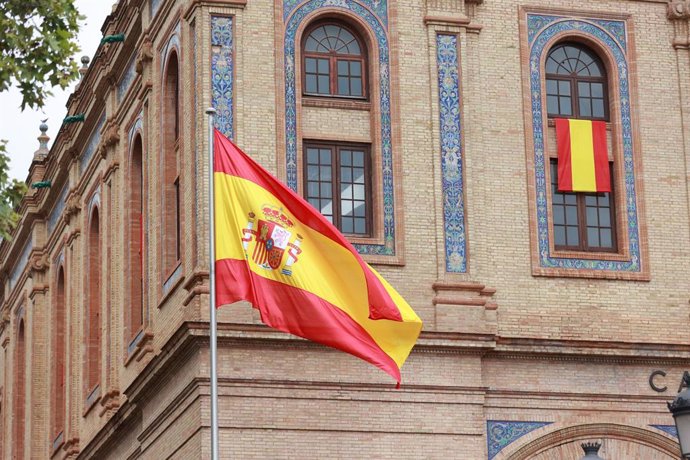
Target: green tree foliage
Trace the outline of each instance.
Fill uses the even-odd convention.
[[[0,0],[0,91],[5,91],[15,84],[22,93],[21,109],[43,107],[46,97],[51,96],[51,88],[58,86],[64,89],[78,77],[78,66],[73,57],[79,50],[76,40],[81,17],[75,7],[74,0]],[[20,181],[10,179],[8,172],[9,168],[9,159],[6,148],[6,141],[0,140],[0,237],[8,239],[19,218],[15,210],[26,191],[26,184]]]

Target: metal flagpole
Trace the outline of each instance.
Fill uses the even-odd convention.
[[[215,255],[215,220],[214,189],[214,116],[216,111],[212,106],[205,111],[208,116],[209,130],[209,253],[210,263],[209,267],[210,299],[210,339],[211,379],[211,434],[212,460],[218,460],[219,450],[218,405],[217,366],[217,332],[216,309]]]

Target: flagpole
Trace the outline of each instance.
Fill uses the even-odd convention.
[[[209,258],[210,262],[209,267],[209,286],[210,330],[211,390],[211,446],[212,460],[218,460],[219,450],[218,404],[217,363],[217,331],[216,308],[215,255],[215,222],[214,191],[214,116],[216,111],[212,106],[205,111],[208,116],[209,130]]]

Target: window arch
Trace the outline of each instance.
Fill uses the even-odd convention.
[[[173,49],[168,56],[164,74],[163,97],[163,151],[161,160],[163,171],[163,240],[162,238],[164,271],[166,274],[174,268],[181,257],[180,196],[179,156],[180,114],[179,67],[178,53]]]
[[[86,355],[87,395],[92,393],[99,383],[100,378],[101,360],[100,346],[101,342],[101,261],[100,228],[99,211],[98,207],[94,205],[91,215],[88,237],[88,258],[87,262],[88,284],[88,303],[86,324],[87,328]]]
[[[549,51],[546,61],[546,76],[547,106],[549,116],[570,117],[580,119],[608,120],[609,116],[608,90],[606,70],[600,58],[590,49],[577,43],[562,43],[556,45]]]
[[[66,331],[66,312],[65,277],[64,268],[61,264],[59,268],[56,283],[56,290],[53,314],[53,348],[51,397],[52,403],[51,437],[52,435],[54,440],[64,428],[64,420],[66,408],[65,383],[66,347],[65,343]]]
[[[341,21],[318,22],[306,31],[302,44],[302,79],[303,95],[354,98],[364,99],[368,97],[366,49],[365,43],[354,29]]]
[[[126,321],[129,339],[133,339],[143,324],[143,297],[144,291],[143,287],[144,239],[144,197],[143,164],[143,144],[141,134],[137,133],[134,138],[130,160],[129,178],[130,182],[129,192],[130,196],[129,205],[129,223],[128,227],[129,237],[129,277],[130,289],[129,310],[126,314]]]
[[[561,42],[553,46],[547,56],[545,64],[546,91],[548,116],[552,118],[562,118],[607,121],[609,117],[608,80],[606,69],[602,60],[593,50],[581,44],[573,42]],[[562,192],[558,191],[558,162],[553,151],[550,161],[551,189],[554,244],[556,250],[595,252],[617,252],[617,247],[614,175],[613,160],[609,158],[611,192],[600,193]]]
[[[14,438],[13,442],[14,448],[13,458],[22,459],[24,458],[25,447],[24,443],[25,437],[25,406],[26,384],[25,380],[26,366],[25,332],[24,321],[22,318],[19,323],[17,338],[17,344],[15,350],[15,364],[14,395]]]

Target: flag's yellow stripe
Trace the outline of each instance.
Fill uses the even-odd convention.
[[[346,248],[303,224],[283,208],[284,213],[296,224],[288,229],[292,234],[290,241],[294,241],[295,235],[299,234],[303,237],[298,261],[292,267],[292,276],[282,275],[280,268],[271,271],[258,266],[252,259],[254,241],[249,245],[247,261],[251,270],[259,276],[311,292],[344,311],[367,331],[381,349],[393,359],[400,367],[407,357],[421,329],[421,321],[411,308],[395,290],[377,274],[401,312],[402,322],[386,320],[370,320],[366,282],[362,269],[354,255]],[[216,199],[215,204],[216,228],[216,259],[247,259],[241,243],[242,229],[246,228],[249,220],[248,213],[252,212],[256,215],[253,229],[257,229],[259,219],[264,219],[261,209],[266,205],[282,208],[280,201],[265,189],[251,181],[217,172],[215,176]],[[283,260],[287,257],[284,253]]]
[[[572,188],[576,191],[596,191],[596,181],[594,157],[592,127],[592,122],[588,120],[577,120],[569,119],[571,148]]]

